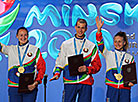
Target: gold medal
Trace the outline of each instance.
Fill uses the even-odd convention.
[[[121,80],[123,77],[120,73],[118,74],[114,74],[116,79],[119,80]]]
[[[20,73],[23,73],[25,70],[23,66],[20,66],[18,69],[19,74]]]

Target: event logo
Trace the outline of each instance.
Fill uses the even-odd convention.
[[[34,18],[36,18],[39,24],[42,26],[45,24],[48,18],[49,17],[53,25],[53,26],[57,28],[61,26],[62,22],[62,19],[66,27],[71,26],[69,22],[70,18],[70,14],[71,15],[72,21],[72,26],[74,26],[78,18],[82,18],[86,20],[87,21],[89,26],[93,26],[95,23],[95,19],[97,15],[97,10],[95,5],[90,3],[90,4],[87,5],[88,13],[90,14],[88,14],[84,11],[80,5],[76,4],[74,6],[72,10],[69,5],[67,5],[72,3],[72,0],[64,0],[65,4],[63,4],[61,8],[62,16],[60,14],[55,5],[49,4],[44,8],[42,12],[40,12],[39,8],[35,5],[31,8],[25,20],[24,25],[26,27],[31,27],[33,23]],[[104,21],[106,25],[113,26],[117,25],[119,23],[120,19],[120,15],[123,11],[123,8],[121,4],[117,3],[106,3],[102,5],[101,6],[99,10],[102,20]],[[70,31],[66,29],[59,29],[51,33],[50,37],[53,37],[50,41],[48,45],[48,52],[52,58],[53,57],[55,60],[57,56],[59,52],[59,51],[56,47],[56,42],[58,38],[54,36],[63,36],[65,39],[66,40],[72,37],[72,35]],[[137,11],[138,5],[136,5],[132,10],[128,3],[126,3],[124,9],[125,13],[124,14],[124,24],[125,24],[129,26],[133,24],[133,20],[136,19],[138,19],[137,16],[138,15]],[[106,48],[109,50],[111,50],[113,45],[113,39],[111,35],[106,29],[102,29],[103,36],[105,43]],[[95,43],[97,46],[96,41],[96,34],[97,30],[93,30],[88,37],[88,39]]]
[[[6,12],[11,8],[15,1],[16,0],[8,0],[2,1],[0,0],[0,15],[4,14]]]
[[[20,5],[18,2],[18,5],[14,8],[13,5],[15,2],[15,0],[8,0],[2,1],[0,0],[0,35],[1,35],[7,31],[11,26],[15,20],[19,10]],[[6,45],[9,43],[10,37],[10,31],[9,33],[1,37],[0,38],[0,42]],[[8,12],[9,9],[10,11],[11,7],[13,7],[14,9],[10,12]],[[0,54],[0,62],[2,58]]]
[[[19,4],[15,7],[17,8],[13,8],[15,9],[11,12],[0,18],[0,35],[1,35],[10,28],[13,23],[15,20],[19,10],[20,4]],[[10,0],[10,2],[6,1],[7,2],[1,1],[0,2],[0,15],[4,14],[5,13],[13,6],[14,0]]]

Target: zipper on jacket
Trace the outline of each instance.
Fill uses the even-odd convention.
[[[77,83],[79,83],[79,75],[77,75]]]
[[[118,87],[119,89],[120,80],[118,82]]]

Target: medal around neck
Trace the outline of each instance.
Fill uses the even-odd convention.
[[[20,66],[18,69],[19,74],[20,73],[24,73],[25,70],[23,66]]]
[[[118,74],[115,73],[114,75],[117,80],[121,80],[123,77],[120,73]]]

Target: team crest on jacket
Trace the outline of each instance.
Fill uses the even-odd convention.
[[[84,48],[83,50],[86,54],[88,52],[88,48]]]
[[[125,59],[125,63],[129,63],[129,59]]]
[[[30,57],[32,56],[32,53],[30,52],[26,54]]]

